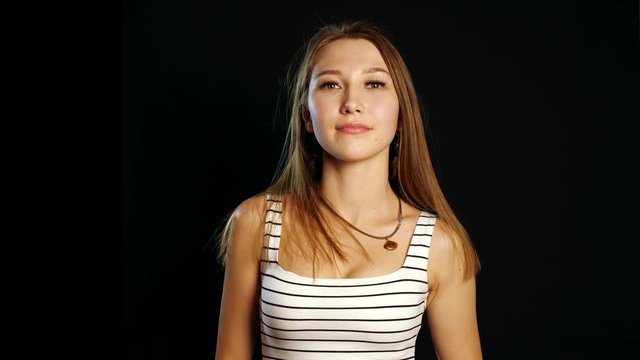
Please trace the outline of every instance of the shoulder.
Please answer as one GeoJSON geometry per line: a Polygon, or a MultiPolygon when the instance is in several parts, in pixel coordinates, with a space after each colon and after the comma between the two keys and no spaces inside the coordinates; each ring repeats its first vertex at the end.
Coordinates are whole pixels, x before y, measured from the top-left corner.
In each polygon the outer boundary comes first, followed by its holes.
{"type": "Polygon", "coordinates": [[[253,227],[259,226],[264,220],[264,216],[266,209],[267,195],[263,194],[259,194],[251,197],[244,200],[237,206],[232,215],[233,222],[238,225],[244,227],[248,226],[253,227]]]}
{"type": "Polygon", "coordinates": [[[457,235],[453,227],[440,217],[435,220],[435,226],[432,234],[429,255],[429,266],[431,283],[435,286],[444,282],[450,282],[457,278],[462,278],[463,274],[463,268],[460,262],[460,257],[457,252],[459,250],[455,243],[457,235]]]}
{"type": "Polygon", "coordinates": [[[240,227],[247,228],[258,228],[262,231],[267,220],[267,215],[268,211],[282,212],[284,208],[284,202],[290,202],[292,196],[289,194],[281,194],[277,195],[264,192],[246,199],[240,203],[231,215],[231,221],[240,227]]]}
{"type": "Polygon", "coordinates": [[[264,227],[266,204],[266,195],[260,194],[243,200],[235,209],[230,216],[228,224],[228,255],[235,256],[244,256],[249,255],[259,259],[261,250],[264,227]]]}
{"type": "Polygon", "coordinates": [[[453,243],[455,234],[451,226],[445,222],[442,218],[436,217],[435,225],[432,233],[430,253],[440,259],[450,259],[454,254],[454,247],[453,243]]]}

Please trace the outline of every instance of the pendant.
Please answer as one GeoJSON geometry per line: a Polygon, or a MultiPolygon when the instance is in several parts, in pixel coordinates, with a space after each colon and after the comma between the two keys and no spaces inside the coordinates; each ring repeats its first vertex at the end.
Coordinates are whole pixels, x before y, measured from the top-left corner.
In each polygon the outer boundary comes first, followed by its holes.
{"type": "Polygon", "coordinates": [[[391,251],[396,249],[397,247],[397,243],[393,241],[387,239],[387,240],[384,245],[384,248],[387,250],[391,251]]]}

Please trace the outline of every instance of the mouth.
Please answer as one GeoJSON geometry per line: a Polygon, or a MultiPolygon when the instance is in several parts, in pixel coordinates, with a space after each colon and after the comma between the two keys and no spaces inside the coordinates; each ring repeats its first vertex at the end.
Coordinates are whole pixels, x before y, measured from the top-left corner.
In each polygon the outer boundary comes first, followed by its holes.
{"type": "Polygon", "coordinates": [[[371,130],[371,127],[368,126],[362,123],[346,123],[338,126],[336,128],[337,131],[348,134],[358,134],[371,130]]]}

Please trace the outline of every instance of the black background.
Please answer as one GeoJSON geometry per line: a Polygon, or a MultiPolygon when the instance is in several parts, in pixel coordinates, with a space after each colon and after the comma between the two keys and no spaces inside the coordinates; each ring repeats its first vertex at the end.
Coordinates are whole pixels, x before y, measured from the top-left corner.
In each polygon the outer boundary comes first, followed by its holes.
{"type": "MultiPolygon", "coordinates": [[[[218,313],[223,270],[205,248],[223,216],[245,198],[262,190],[272,180],[283,140],[281,84],[290,57],[319,24],[345,18],[371,18],[387,27],[409,66],[426,111],[430,148],[443,191],[475,242],[483,265],[478,277],[478,320],[485,359],[616,359],[640,357],[636,251],[639,189],[637,146],[639,55],[638,2],[508,2],[459,5],[431,2],[328,1],[304,3],[181,1],[124,1],[121,10],[121,72],[122,296],[124,359],[214,359],[218,313]]],[[[417,342],[417,359],[434,359],[426,323],[417,342]]]]}

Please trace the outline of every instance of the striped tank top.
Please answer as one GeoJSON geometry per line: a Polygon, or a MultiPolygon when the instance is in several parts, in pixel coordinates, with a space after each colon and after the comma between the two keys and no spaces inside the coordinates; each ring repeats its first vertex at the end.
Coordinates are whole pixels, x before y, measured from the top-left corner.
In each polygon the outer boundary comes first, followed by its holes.
{"type": "Polygon", "coordinates": [[[333,360],[354,359],[414,359],[416,339],[421,326],[428,292],[427,268],[431,237],[437,216],[428,212],[422,211],[415,227],[403,265],[398,270],[384,275],[360,278],[308,278],[285,270],[278,264],[278,256],[281,228],[282,202],[267,198],[268,204],[265,228],[265,240],[261,262],[260,321],[262,359],[329,359],[333,360]]]}

